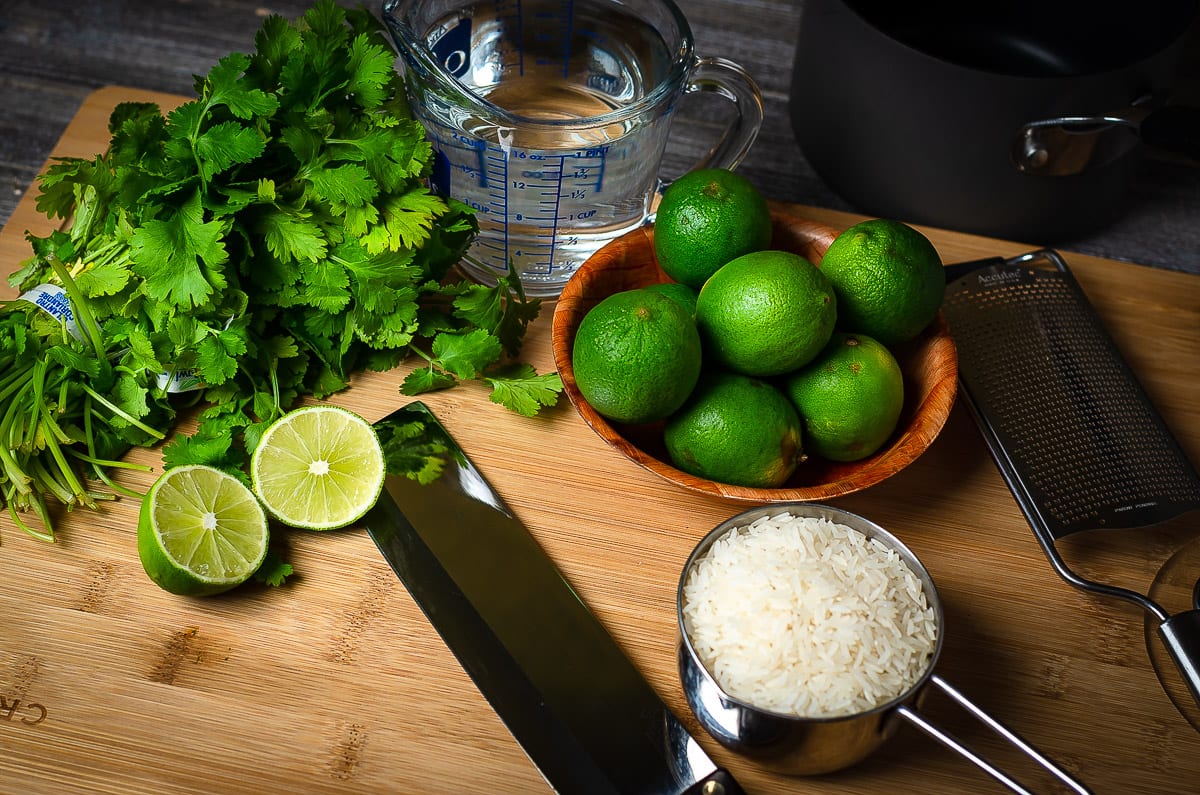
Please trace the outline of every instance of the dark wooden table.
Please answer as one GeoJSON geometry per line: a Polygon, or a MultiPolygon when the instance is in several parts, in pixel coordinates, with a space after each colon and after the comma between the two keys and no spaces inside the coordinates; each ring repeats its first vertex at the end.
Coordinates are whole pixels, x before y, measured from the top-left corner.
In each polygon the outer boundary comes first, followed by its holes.
{"type": "MultiPolygon", "coordinates": [[[[85,95],[98,86],[114,83],[190,95],[193,74],[205,73],[219,57],[235,49],[246,52],[265,12],[297,17],[309,6],[306,0],[97,0],[78,2],[63,0],[0,0],[0,223],[6,221],[85,95]]],[[[761,85],[767,116],[754,147],[740,169],[774,199],[835,209],[855,210],[818,178],[795,142],[787,109],[793,52],[803,8],[803,0],[679,0],[695,31],[698,53],[725,56],[744,65],[761,85]]],[[[1200,166],[1149,153],[1128,192],[1122,216],[1111,226],[1081,239],[1043,241],[1049,246],[1163,268],[1200,272],[1200,166]]],[[[703,146],[703,125],[677,124],[671,166],[688,165],[689,157],[703,146]]],[[[1181,91],[1191,91],[1200,105],[1200,36],[1194,36],[1181,65],[1181,91]]],[[[9,273],[13,263],[0,267],[9,273]]]]}
{"type": "MultiPolygon", "coordinates": [[[[0,0],[0,223],[6,222],[84,97],[100,85],[117,84],[190,95],[193,75],[205,73],[219,57],[233,50],[247,51],[265,13],[296,17],[308,7],[308,0],[88,0],[0,0]]],[[[757,142],[739,170],[755,181],[773,199],[834,209],[853,210],[816,175],[795,142],[787,110],[795,41],[803,9],[803,0],[679,0],[693,26],[700,54],[725,56],[745,66],[762,88],[767,116],[757,142]]],[[[1200,273],[1200,165],[1149,153],[1129,190],[1121,218],[1109,227],[1079,240],[1038,241],[1067,250],[1159,267],[1200,273]]],[[[674,165],[683,164],[704,145],[703,124],[676,123],[674,165]]],[[[1200,103],[1200,44],[1192,44],[1184,59],[1180,80],[1200,103]]],[[[7,275],[16,265],[0,264],[7,275]]]]}

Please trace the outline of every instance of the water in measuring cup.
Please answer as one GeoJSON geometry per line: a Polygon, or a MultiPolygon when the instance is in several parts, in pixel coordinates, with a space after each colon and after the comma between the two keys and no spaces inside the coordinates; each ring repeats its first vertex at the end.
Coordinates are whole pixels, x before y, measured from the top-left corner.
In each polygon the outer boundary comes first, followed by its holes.
{"type": "Polygon", "coordinates": [[[633,16],[589,13],[587,4],[575,2],[573,15],[562,14],[563,3],[521,4],[519,16],[503,13],[517,5],[501,0],[477,5],[472,16],[449,18],[436,27],[429,46],[446,70],[476,94],[516,116],[546,122],[573,122],[588,118],[596,123],[564,125],[525,125],[469,111],[451,101],[428,99],[422,115],[436,151],[433,187],[474,207],[481,230],[463,266],[486,283],[515,266],[530,295],[555,296],[574,272],[598,247],[645,222],[658,183],[657,170],[666,136],[665,112],[649,118],[622,119],[610,115],[640,98],[662,81],[672,57],[655,29],[633,16]]]}

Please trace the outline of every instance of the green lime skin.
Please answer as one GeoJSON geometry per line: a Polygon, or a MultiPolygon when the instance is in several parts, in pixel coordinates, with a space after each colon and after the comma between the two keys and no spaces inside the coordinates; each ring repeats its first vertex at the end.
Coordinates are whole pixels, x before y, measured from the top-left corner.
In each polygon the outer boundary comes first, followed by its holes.
{"type": "Polygon", "coordinates": [[[838,298],[838,329],[865,334],[889,347],[913,340],[933,321],[942,305],[945,289],[945,279],[941,258],[930,240],[917,230],[901,222],[888,219],[871,219],[850,227],[837,236],[821,259],[820,268],[833,286],[838,298]]]}
{"type": "Polygon", "coordinates": [[[648,286],[644,289],[662,294],[675,300],[687,311],[690,316],[694,317],[698,295],[696,290],[686,285],[675,282],[667,282],[648,286]]]}
{"type": "Polygon", "coordinates": [[[785,378],[783,388],[801,416],[807,453],[833,461],[848,462],[860,460],[874,454],[888,441],[897,426],[904,405],[904,383],[901,368],[892,353],[882,344],[866,335],[835,332],[826,348],[808,365],[785,378]]]}
{"type": "Polygon", "coordinates": [[[597,412],[609,419],[624,423],[637,424],[662,420],[682,405],[696,384],[702,366],[702,351],[699,333],[690,314],[679,302],[661,293],[645,289],[634,289],[610,295],[594,306],[581,321],[572,347],[572,367],[579,392],[597,412]]]}
{"type": "Polygon", "coordinates": [[[660,266],[673,280],[698,290],[710,276],[726,263],[744,254],[767,248],[772,241],[772,223],[768,202],[754,184],[744,177],[726,169],[696,169],[682,176],[667,187],[656,211],[653,240],[655,254],[660,266]]]}
{"type": "Polygon", "coordinates": [[[670,459],[675,466],[692,475],[731,485],[761,488],[777,488],[787,481],[804,458],[801,420],[791,403],[781,391],[763,380],[721,370],[710,370],[705,372],[686,404],[664,424],[664,440],[670,459]]]}
{"type": "Polygon", "coordinates": [[[804,257],[788,251],[766,250],[744,255],[726,264],[706,282],[697,299],[696,320],[708,359],[736,372],[761,377],[779,375],[799,368],[816,356],[828,341],[837,321],[838,305],[834,290],[822,272],[804,257]]]}

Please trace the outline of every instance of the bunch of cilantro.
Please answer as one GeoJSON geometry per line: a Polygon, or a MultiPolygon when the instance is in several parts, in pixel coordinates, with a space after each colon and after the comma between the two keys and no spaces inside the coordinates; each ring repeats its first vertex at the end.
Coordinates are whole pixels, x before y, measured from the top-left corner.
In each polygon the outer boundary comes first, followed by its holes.
{"type": "Polygon", "coordinates": [[[297,22],[269,16],[256,35],[254,53],[231,53],[195,82],[196,97],[164,116],[153,103],[124,103],[111,113],[109,150],[93,159],[61,158],[41,177],[37,208],[65,225],[44,238],[27,234],[34,255],[8,281],[24,293],[41,285],[58,285],[69,297],[76,328],[23,299],[5,303],[0,313],[0,487],[13,521],[36,537],[54,540],[47,497],[73,508],[126,491],[106,474],[133,445],[152,445],[168,436],[181,409],[197,406],[198,432],[177,437],[163,450],[166,464],[208,463],[237,469],[268,423],[306,396],[323,398],[342,390],[358,370],[388,370],[413,355],[425,361],[402,382],[400,392],[411,395],[478,378],[492,385],[492,400],[529,416],[557,400],[562,381],[517,361],[525,329],[541,309],[511,276],[491,288],[447,277],[478,231],[473,215],[463,204],[436,196],[425,186],[432,154],[421,127],[412,118],[382,25],[368,12],[320,0],[297,22]],[[200,388],[176,392],[182,373],[200,388]],[[40,530],[20,519],[30,509],[40,518],[40,530]],[[109,487],[101,491],[87,485],[97,479],[109,487]]]}

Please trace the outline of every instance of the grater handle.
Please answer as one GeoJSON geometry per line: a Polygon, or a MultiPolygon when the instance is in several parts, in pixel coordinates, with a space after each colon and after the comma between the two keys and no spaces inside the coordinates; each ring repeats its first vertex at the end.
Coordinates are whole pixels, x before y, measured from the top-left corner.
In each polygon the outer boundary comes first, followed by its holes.
{"type": "Polygon", "coordinates": [[[1193,698],[1200,706],[1200,609],[1194,609],[1172,616],[1161,623],[1157,631],[1183,678],[1193,698]]]}

